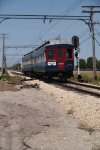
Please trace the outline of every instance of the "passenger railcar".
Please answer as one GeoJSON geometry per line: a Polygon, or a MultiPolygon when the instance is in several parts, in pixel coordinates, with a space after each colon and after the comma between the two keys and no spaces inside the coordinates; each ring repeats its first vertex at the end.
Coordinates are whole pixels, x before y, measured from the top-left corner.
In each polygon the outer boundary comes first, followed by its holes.
{"type": "Polygon", "coordinates": [[[66,79],[71,77],[72,75],[73,77],[74,61],[74,46],[71,44],[67,44],[63,41],[59,40],[54,40],[52,41],[48,41],[43,44],[29,53],[25,54],[23,58],[22,59],[22,71],[26,74],[39,75],[45,78],[46,79],[52,79],[54,77],[58,77],[66,79]]]}

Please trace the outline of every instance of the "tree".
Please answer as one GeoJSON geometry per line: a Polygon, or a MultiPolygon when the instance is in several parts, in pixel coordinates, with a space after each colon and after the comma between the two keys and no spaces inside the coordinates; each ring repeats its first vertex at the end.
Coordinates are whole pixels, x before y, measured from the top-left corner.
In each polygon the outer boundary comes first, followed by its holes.
{"type": "Polygon", "coordinates": [[[19,63],[14,65],[13,64],[12,69],[17,70],[21,70],[21,64],[19,63]]]}
{"type": "Polygon", "coordinates": [[[94,58],[90,57],[88,58],[87,59],[87,67],[89,70],[93,70],[93,59],[94,58]]]}
{"type": "Polygon", "coordinates": [[[79,60],[80,68],[81,69],[86,69],[87,67],[86,60],[85,59],[81,59],[79,60]]]}
{"type": "Polygon", "coordinates": [[[97,60],[97,62],[96,66],[99,71],[100,69],[100,60],[97,60]]]}

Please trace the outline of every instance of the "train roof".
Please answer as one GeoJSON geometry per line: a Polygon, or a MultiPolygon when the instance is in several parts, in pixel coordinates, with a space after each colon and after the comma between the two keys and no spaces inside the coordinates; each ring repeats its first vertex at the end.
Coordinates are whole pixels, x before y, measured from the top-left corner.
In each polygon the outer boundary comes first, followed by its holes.
{"type": "Polygon", "coordinates": [[[71,43],[67,42],[67,40],[60,39],[56,39],[54,40],[50,40],[49,43],[50,45],[61,44],[70,44],[73,45],[71,43]]]}
{"type": "Polygon", "coordinates": [[[47,41],[41,45],[40,46],[36,48],[32,51],[24,55],[25,56],[32,53],[32,52],[36,51],[45,46],[51,43],[48,41],[47,41]]]}
{"type": "Polygon", "coordinates": [[[57,45],[59,44],[63,45],[64,44],[72,45],[70,42],[69,44],[66,40],[58,39],[54,39],[56,40],[51,40],[47,41],[38,47],[36,48],[32,51],[24,55],[25,56],[26,56],[32,53],[33,52],[34,52],[45,46],[49,46],[52,45],[50,46],[54,45],[58,44],[57,45]]]}

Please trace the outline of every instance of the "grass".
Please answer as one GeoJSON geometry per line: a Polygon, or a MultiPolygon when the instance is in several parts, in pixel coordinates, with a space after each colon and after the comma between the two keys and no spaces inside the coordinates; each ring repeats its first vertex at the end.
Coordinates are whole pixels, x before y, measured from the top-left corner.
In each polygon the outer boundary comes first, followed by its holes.
{"type": "Polygon", "coordinates": [[[7,81],[8,85],[9,84],[17,85],[22,83],[23,79],[19,76],[10,76],[7,74],[5,74],[2,78],[1,76],[1,80],[6,81],[7,81]]]}
{"type": "Polygon", "coordinates": [[[70,108],[67,112],[68,115],[72,115],[74,112],[73,108],[70,108]]]}
{"type": "Polygon", "coordinates": [[[7,80],[9,84],[14,84],[14,85],[18,84],[22,84],[22,78],[18,76],[14,76],[14,77],[7,76],[6,79],[7,80]]]}
{"type": "MultiPolygon", "coordinates": [[[[97,71],[97,80],[94,80],[93,77],[93,71],[80,71],[80,75],[81,74],[83,79],[89,83],[96,85],[100,85],[100,71],[97,71]]],[[[77,80],[77,72],[74,72],[74,77],[71,79],[76,80],[77,80]]]]}
{"type": "Polygon", "coordinates": [[[86,124],[81,122],[78,127],[80,129],[85,130],[83,131],[88,131],[90,135],[95,131],[93,127],[90,127],[86,124]]]}
{"type": "Polygon", "coordinates": [[[92,147],[92,150],[100,150],[100,145],[96,145],[92,147]]]}

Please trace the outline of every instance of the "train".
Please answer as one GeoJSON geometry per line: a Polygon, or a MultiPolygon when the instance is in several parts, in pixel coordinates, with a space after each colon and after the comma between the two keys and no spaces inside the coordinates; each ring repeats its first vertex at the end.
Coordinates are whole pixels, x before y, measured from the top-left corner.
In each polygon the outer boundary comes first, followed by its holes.
{"type": "Polygon", "coordinates": [[[36,48],[32,51],[26,54],[22,57],[22,71],[23,73],[28,75],[29,74],[35,76],[39,76],[46,80],[50,81],[51,80],[54,78],[59,78],[67,80],[69,78],[73,76],[74,64],[74,45],[70,44],[68,44],[65,40],[61,40],[61,39],[59,40],[49,40],[45,42],[36,48]]]}

